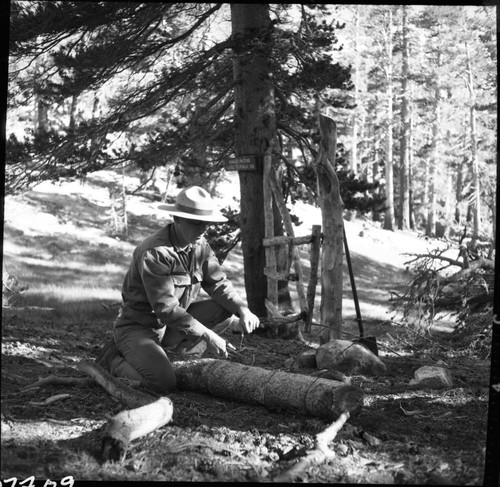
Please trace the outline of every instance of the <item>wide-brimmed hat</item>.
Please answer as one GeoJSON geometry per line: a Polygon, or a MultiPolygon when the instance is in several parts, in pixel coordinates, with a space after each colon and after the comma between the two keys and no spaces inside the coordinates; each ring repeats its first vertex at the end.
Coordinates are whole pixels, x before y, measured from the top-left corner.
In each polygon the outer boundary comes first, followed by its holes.
{"type": "Polygon", "coordinates": [[[201,187],[195,186],[183,189],[177,196],[175,204],[167,204],[159,205],[160,209],[168,211],[171,215],[189,219],[217,223],[227,222],[227,218],[222,215],[219,210],[215,208],[215,205],[209,193],[201,187]]]}

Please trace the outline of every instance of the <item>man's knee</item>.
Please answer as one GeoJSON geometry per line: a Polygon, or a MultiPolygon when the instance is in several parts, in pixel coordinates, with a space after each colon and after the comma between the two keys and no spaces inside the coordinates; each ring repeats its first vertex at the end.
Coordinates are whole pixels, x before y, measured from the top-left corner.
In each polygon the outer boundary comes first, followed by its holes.
{"type": "Polygon", "coordinates": [[[210,299],[193,303],[190,305],[187,311],[196,319],[209,328],[213,328],[214,326],[232,316],[232,313],[214,301],[210,299]]]}
{"type": "Polygon", "coordinates": [[[177,379],[173,370],[167,370],[163,369],[160,374],[158,373],[151,377],[144,377],[144,378],[148,385],[158,392],[162,394],[169,393],[176,389],[177,385],[177,379]]]}

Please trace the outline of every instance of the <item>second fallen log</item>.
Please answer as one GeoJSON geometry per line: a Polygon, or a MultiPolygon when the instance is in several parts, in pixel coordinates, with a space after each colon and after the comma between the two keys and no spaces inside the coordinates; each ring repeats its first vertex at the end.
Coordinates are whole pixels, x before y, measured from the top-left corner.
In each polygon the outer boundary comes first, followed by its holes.
{"type": "Polygon", "coordinates": [[[345,412],[356,414],[363,406],[364,394],[362,389],[337,381],[280,371],[267,370],[263,368],[215,359],[200,359],[174,363],[179,389],[205,393],[233,400],[296,412],[333,421],[345,412]]]}
{"type": "Polygon", "coordinates": [[[111,376],[108,371],[94,362],[83,360],[78,363],[78,369],[91,377],[109,393],[130,408],[122,411],[109,420],[103,435],[101,449],[102,460],[118,461],[124,457],[130,442],[163,426],[171,421],[173,413],[173,402],[167,397],[162,397],[135,390],[121,383],[119,379],[111,376]]]}

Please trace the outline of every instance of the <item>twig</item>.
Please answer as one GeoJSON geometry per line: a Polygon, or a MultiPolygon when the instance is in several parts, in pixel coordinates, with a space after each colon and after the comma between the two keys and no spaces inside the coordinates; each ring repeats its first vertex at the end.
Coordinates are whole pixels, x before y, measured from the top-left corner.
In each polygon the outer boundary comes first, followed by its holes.
{"type": "Polygon", "coordinates": [[[463,263],[455,259],[450,258],[439,254],[432,254],[430,253],[424,254],[404,253],[403,255],[413,256],[414,258],[404,263],[405,266],[419,259],[427,258],[430,259],[436,259],[441,260],[447,262],[451,265],[454,265],[458,267],[463,268],[464,267],[463,263]]]}
{"type": "Polygon", "coordinates": [[[77,386],[94,384],[93,378],[85,377],[66,377],[53,375],[49,375],[49,376],[41,378],[39,377],[38,381],[22,388],[19,392],[25,392],[50,385],[77,385],[77,386]]]}
{"type": "Polygon", "coordinates": [[[81,360],[77,365],[78,370],[88,375],[111,395],[130,408],[135,408],[149,404],[158,398],[156,394],[152,395],[138,390],[132,389],[131,385],[136,385],[138,381],[129,381],[128,385],[123,384],[119,379],[112,377],[110,373],[98,364],[87,360],[81,360]]]}
{"type": "Polygon", "coordinates": [[[284,482],[282,483],[292,482],[296,477],[302,473],[314,463],[318,463],[333,458],[336,453],[327,446],[336,436],[338,432],[349,418],[349,412],[344,412],[339,417],[339,418],[324,430],[316,435],[315,440],[315,446],[313,450],[307,451],[306,456],[296,463],[290,468],[280,474],[273,479],[274,482],[284,482]]]}

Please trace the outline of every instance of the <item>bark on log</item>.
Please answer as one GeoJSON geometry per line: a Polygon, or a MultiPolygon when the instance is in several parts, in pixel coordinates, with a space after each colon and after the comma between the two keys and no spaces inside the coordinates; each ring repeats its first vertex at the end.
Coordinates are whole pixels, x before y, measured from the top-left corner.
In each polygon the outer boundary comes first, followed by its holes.
{"type": "Polygon", "coordinates": [[[179,389],[211,394],[233,400],[260,405],[270,408],[278,408],[326,419],[330,421],[336,419],[343,413],[356,414],[361,408],[363,404],[364,393],[360,388],[348,385],[341,382],[280,371],[273,371],[257,367],[248,366],[237,363],[214,359],[200,359],[191,361],[174,363],[179,389]]]}

